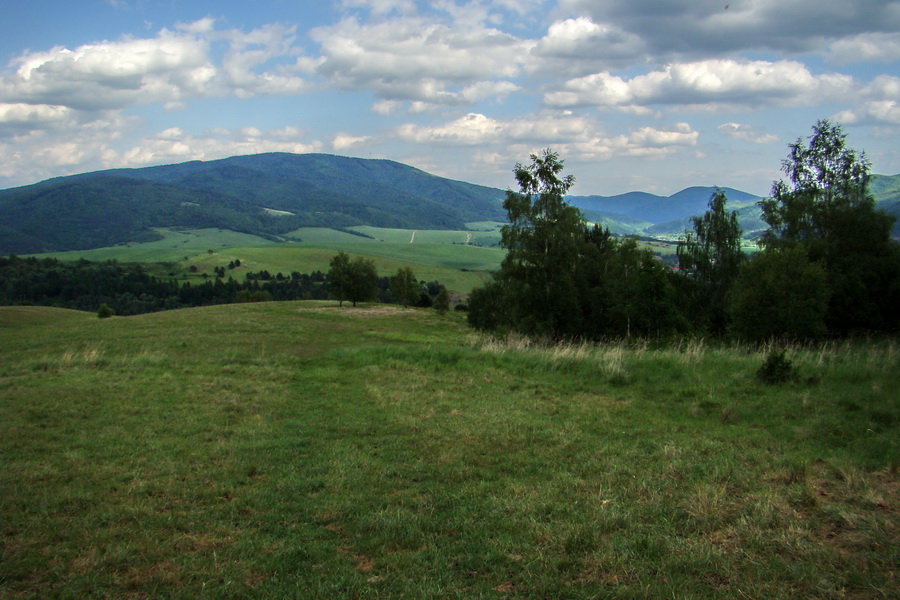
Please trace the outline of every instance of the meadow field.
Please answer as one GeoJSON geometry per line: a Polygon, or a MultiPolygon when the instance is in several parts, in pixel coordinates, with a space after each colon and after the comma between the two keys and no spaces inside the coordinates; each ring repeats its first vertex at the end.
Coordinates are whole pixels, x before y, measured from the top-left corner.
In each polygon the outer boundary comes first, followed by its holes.
{"type": "Polygon", "coordinates": [[[330,260],[339,250],[373,259],[380,276],[390,276],[403,267],[411,268],[419,280],[441,282],[452,291],[466,294],[483,282],[490,272],[498,269],[505,252],[496,245],[499,240],[499,223],[471,223],[468,231],[409,230],[354,227],[361,235],[325,228],[305,228],[293,232],[281,243],[255,236],[217,229],[187,230],[157,229],[164,239],[90,250],[50,253],[39,255],[64,260],[117,261],[146,263],[155,275],[187,281],[197,280],[214,275],[213,269],[239,259],[242,266],[228,274],[241,280],[248,272],[266,270],[273,275],[277,273],[328,271],[330,260]]]}
{"type": "Polygon", "coordinates": [[[473,334],[458,314],[376,305],[340,308],[333,302],[269,303],[178,310],[123,318],[40,307],[0,307],[0,598],[80,598],[466,598],[897,598],[900,553],[900,346],[894,341],[834,343],[786,350],[797,377],[774,386],[756,377],[768,349],[712,346],[701,341],[545,346],[520,338],[494,339],[473,334]]]}

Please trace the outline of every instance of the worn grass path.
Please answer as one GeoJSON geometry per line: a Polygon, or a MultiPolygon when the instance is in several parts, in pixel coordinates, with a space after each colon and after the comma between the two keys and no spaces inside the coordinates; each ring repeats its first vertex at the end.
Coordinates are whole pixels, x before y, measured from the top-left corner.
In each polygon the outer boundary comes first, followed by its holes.
{"type": "Polygon", "coordinates": [[[754,379],[764,354],[748,348],[712,348],[696,342],[654,348],[643,345],[539,347],[517,339],[502,343],[473,337],[458,316],[380,306],[339,309],[331,303],[270,303],[213,307],[101,320],[90,314],[35,307],[0,307],[0,598],[897,598],[900,348],[889,342],[791,350],[801,379],[782,386],[765,386],[754,379]]]}

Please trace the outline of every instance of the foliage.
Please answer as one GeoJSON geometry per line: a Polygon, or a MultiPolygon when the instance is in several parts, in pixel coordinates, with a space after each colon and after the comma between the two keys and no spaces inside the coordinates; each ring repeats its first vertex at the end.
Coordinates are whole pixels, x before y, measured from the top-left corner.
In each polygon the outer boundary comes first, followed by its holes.
{"type": "Polygon", "coordinates": [[[553,339],[576,338],[598,339],[609,336],[664,335],[685,329],[685,322],[678,310],[669,270],[647,250],[639,248],[634,239],[618,240],[597,225],[589,229],[578,210],[566,204],[563,196],[575,180],[570,176],[560,178],[563,164],[556,153],[546,150],[539,156],[533,155],[529,166],[516,165],[515,172],[521,192],[508,192],[506,206],[510,223],[502,229],[502,243],[509,253],[491,282],[470,294],[468,320],[476,328],[492,331],[510,331],[553,339]]]}
{"type": "MultiPolygon", "coordinates": [[[[127,316],[172,309],[230,303],[327,299],[334,283],[322,272],[303,273],[293,271],[286,275],[280,272],[272,274],[267,270],[244,272],[245,280],[224,279],[225,267],[221,271],[223,278],[208,279],[200,283],[188,281],[180,283],[173,278],[165,279],[150,274],[152,269],[168,271],[174,277],[173,265],[142,265],[113,262],[95,263],[84,260],[73,262],[12,256],[0,258],[0,305],[35,304],[92,311],[100,304],[106,304],[118,315],[127,316]]],[[[432,296],[438,296],[445,287],[440,282],[430,281],[424,287],[424,299],[418,294],[414,297],[417,305],[430,306],[432,296]]],[[[376,277],[374,288],[378,301],[390,302],[389,277],[376,277]]],[[[370,261],[365,262],[366,280],[371,283],[370,261]]],[[[349,261],[349,268],[351,272],[358,261],[349,261]]],[[[344,299],[351,300],[349,286],[344,299]]]]}
{"type": "Polygon", "coordinates": [[[798,247],[776,251],[772,250],[761,253],[742,267],[730,300],[729,311],[732,322],[732,331],[742,338],[754,341],[763,341],[771,339],[794,340],[815,339],[824,335],[826,331],[825,318],[828,306],[829,292],[826,273],[821,264],[810,261],[804,248],[798,247]]]}
{"type": "Polygon", "coordinates": [[[373,260],[362,257],[355,257],[349,262],[348,269],[346,295],[346,299],[350,301],[354,307],[359,303],[376,299],[378,292],[378,276],[373,260]]]}
{"type": "Polygon", "coordinates": [[[785,352],[784,348],[773,347],[769,352],[764,362],[756,372],[757,379],[764,383],[772,385],[794,381],[798,378],[798,373],[794,364],[785,357],[785,352]]]}
{"type": "Polygon", "coordinates": [[[97,314],[98,318],[102,319],[111,317],[115,315],[115,311],[105,303],[102,303],[99,308],[97,314]]]}
{"type": "Polygon", "coordinates": [[[448,290],[443,286],[440,291],[434,300],[434,308],[441,314],[445,313],[449,310],[450,306],[450,295],[448,290]]]}
{"type": "Polygon", "coordinates": [[[678,244],[677,253],[681,273],[693,281],[691,303],[697,315],[694,319],[704,323],[713,333],[720,334],[724,332],[727,324],[726,309],[726,298],[737,276],[744,257],[741,247],[742,234],[736,212],[726,213],[725,208],[727,200],[725,192],[717,188],[709,199],[709,208],[702,217],[692,217],[693,232],[685,232],[685,238],[678,244]]]}
{"type": "Polygon", "coordinates": [[[414,274],[411,268],[402,266],[390,280],[390,289],[391,297],[394,303],[400,304],[404,307],[415,304],[419,301],[421,291],[421,287],[414,274]]]}
{"type": "Polygon", "coordinates": [[[760,203],[769,230],[760,238],[760,244],[768,250],[777,251],[796,246],[803,247],[812,262],[822,264],[832,293],[825,321],[830,330],[844,333],[856,329],[893,329],[899,324],[896,307],[900,302],[900,291],[896,282],[900,274],[900,250],[890,237],[893,218],[877,209],[868,188],[870,163],[864,155],[846,147],[846,136],[839,125],[822,120],[813,127],[813,133],[805,145],[802,139],[790,145],[790,155],[782,164],[789,182],[778,181],[773,184],[772,197],[760,203]]]}
{"type": "Polygon", "coordinates": [[[345,300],[349,299],[351,282],[350,284],[351,277],[350,258],[348,254],[343,251],[339,251],[339,253],[333,257],[330,263],[330,269],[327,277],[329,290],[334,298],[336,298],[341,306],[345,300]]]}
{"type": "Polygon", "coordinates": [[[516,164],[514,171],[520,192],[508,191],[504,206],[509,222],[501,230],[501,245],[508,250],[497,277],[505,282],[508,289],[507,305],[522,333],[555,336],[576,335],[579,327],[575,270],[585,227],[580,211],[565,202],[564,196],[575,181],[571,174],[561,178],[563,162],[556,153],[546,148],[540,155],[531,155],[530,165],[516,164]]]}

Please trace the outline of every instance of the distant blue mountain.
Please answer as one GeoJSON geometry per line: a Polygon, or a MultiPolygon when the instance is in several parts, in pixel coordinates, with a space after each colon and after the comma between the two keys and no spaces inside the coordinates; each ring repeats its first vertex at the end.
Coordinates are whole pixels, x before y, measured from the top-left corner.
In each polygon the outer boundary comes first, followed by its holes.
{"type": "MultiPolygon", "coordinates": [[[[600,215],[613,217],[618,216],[653,224],[682,220],[706,211],[715,187],[691,187],[667,197],[660,196],[644,192],[634,192],[613,196],[574,196],[566,197],[569,203],[585,211],[600,215]]],[[[760,197],[730,188],[721,188],[728,198],[729,206],[733,209],[758,201],[760,197]]]]}

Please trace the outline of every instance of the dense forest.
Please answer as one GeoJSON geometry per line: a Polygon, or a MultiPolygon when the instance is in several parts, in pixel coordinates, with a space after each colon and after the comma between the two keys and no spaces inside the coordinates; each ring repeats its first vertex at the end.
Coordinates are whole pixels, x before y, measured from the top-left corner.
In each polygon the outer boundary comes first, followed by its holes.
{"type": "MultiPolygon", "coordinates": [[[[96,312],[104,304],[116,314],[125,316],[172,309],[243,302],[313,299],[325,300],[332,296],[333,285],[328,274],[318,271],[308,274],[293,272],[287,275],[265,271],[248,273],[243,283],[227,276],[227,266],[216,268],[216,276],[200,283],[180,282],[174,279],[163,279],[150,275],[140,264],[124,264],[113,261],[99,263],[87,261],[65,262],[54,259],[23,258],[14,255],[0,258],[0,305],[33,304],[96,312]]],[[[376,300],[387,303],[396,302],[397,288],[391,277],[377,277],[374,273],[361,293],[364,300],[376,300]]],[[[410,302],[409,297],[397,298],[396,303],[429,306],[446,291],[439,282],[415,282],[416,297],[410,302]]]]}
{"type": "Polygon", "coordinates": [[[890,238],[894,217],[876,209],[869,187],[869,163],[864,155],[846,147],[843,129],[825,120],[817,123],[808,141],[797,140],[782,167],[788,181],[775,181],[771,197],[759,203],[767,228],[758,239],[761,251],[748,258],[741,249],[742,233],[736,213],[727,211],[725,191],[714,191],[704,216],[694,217],[678,248],[678,271],[668,269],[632,239],[616,239],[597,225],[589,226],[580,211],[563,200],[575,177],[562,175],[563,161],[550,149],[531,157],[532,163],[514,168],[520,191],[509,191],[504,204],[509,222],[501,230],[501,244],[508,251],[500,269],[486,285],[471,292],[468,319],[477,328],[490,331],[511,331],[549,339],[600,339],[626,336],[729,335],[751,340],[787,339],[796,340],[875,332],[898,332],[900,317],[900,246],[890,238]]]}

